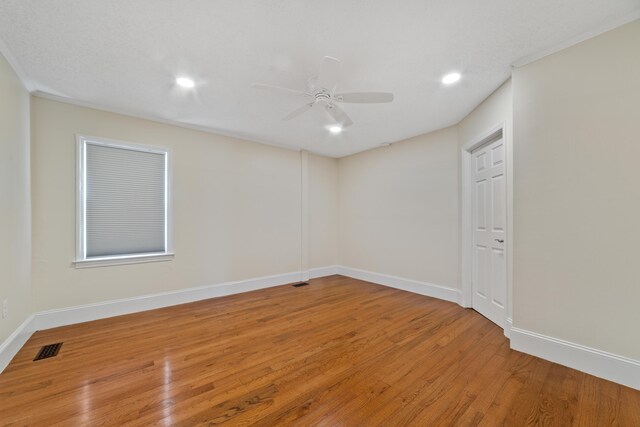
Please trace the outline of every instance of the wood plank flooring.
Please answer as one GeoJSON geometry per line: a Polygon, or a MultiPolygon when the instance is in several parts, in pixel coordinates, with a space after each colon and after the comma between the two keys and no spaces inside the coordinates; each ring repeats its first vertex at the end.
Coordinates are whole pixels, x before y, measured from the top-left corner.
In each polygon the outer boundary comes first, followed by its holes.
{"type": "Polygon", "coordinates": [[[0,376],[0,425],[119,425],[146,426],[153,425],[364,426],[509,425],[640,426],[640,392],[512,350],[501,330],[477,313],[454,304],[340,276],[312,280],[306,287],[285,286],[37,332],[0,376]],[[42,345],[64,341],[58,357],[32,362],[42,345]]]}

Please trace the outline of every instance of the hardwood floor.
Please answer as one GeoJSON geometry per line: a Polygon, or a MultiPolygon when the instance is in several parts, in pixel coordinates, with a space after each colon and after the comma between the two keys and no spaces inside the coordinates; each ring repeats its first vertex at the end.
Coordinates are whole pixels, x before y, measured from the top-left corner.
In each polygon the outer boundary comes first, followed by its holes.
{"type": "Polygon", "coordinates": [[[477,425],[640,426],[640,392],[512,350],[501,330],[477,313],[454,304],[340,276],[330,276],[298,288],[285,286],[37,332],[0,376],[0,425],[211,425],[388,426],[477,425]],[[35,362],[31,361],[42,345],[64,341],[58,357],[35,362]]]}

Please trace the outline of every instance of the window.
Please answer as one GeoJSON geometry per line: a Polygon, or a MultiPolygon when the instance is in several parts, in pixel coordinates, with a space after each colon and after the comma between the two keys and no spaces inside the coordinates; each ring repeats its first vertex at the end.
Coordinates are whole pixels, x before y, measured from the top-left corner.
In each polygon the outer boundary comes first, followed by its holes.
{"type": "Polygon", "coordinates": [[[78,227],[76,268],[107,265],[169,260],[174,256],[170,251],[168,173],[168,150],[88,137],[78,136],[78,227]]]}

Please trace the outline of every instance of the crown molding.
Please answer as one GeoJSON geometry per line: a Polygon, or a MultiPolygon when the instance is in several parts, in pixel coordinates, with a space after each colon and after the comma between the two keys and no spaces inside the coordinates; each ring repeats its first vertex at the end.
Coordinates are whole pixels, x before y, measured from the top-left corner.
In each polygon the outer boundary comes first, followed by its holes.
{"type": "Polygon", "coordinates": [[[640,18],[640,10],[636,10],[606,24],[598,26],[590,30],[569,39],[561,43],[548,47],[525,56],[517,60],[512,63],[512,68],[519,68],[570,47],[597,36],[634,21],[640,18]]]}
{"type": "Polygon", "coordinates": [[[18,61],[11,51],[1,38],[0,40],[0,54],[5,58],[24,87],[28,92],[32,93],[35,89],[35,84],[19,63],[18,61]]]}
{"type": "Polygon", "coordinates": [[[92,109],[125,116],[188,129],[215,135],[224,136],[287,150],[296,151],[300,151],[303,149],[282,144],[255,139],[247,136],[218,129],[209,128],[204,126],[190,124],[154,116],[130,112],[124,109],[110,107],[100,104],[76,99],[53,94],[39,90],[35,90],[30,92],[33,96],[54,101],[92,109]]]}

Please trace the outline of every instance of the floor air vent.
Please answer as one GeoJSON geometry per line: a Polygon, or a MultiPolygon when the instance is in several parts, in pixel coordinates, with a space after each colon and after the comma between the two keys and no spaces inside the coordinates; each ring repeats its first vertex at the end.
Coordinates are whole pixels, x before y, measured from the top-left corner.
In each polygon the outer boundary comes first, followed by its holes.
{"type": "Polygon", "coordinates": [[[34,360],[35,361],[52,357],[55,357],[58,353],[63,343],[54,343],[56,344],[51,344],[43,346],[38,353],[34,360]]]}
{"type": "Polygon", "coordinates": [[[309,285],[309,283],[307,282],[304,282],[300,283],[292,285],[294,287],[300,287],[309,285]]]}

